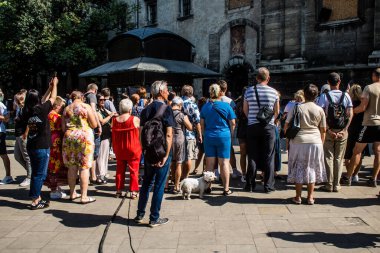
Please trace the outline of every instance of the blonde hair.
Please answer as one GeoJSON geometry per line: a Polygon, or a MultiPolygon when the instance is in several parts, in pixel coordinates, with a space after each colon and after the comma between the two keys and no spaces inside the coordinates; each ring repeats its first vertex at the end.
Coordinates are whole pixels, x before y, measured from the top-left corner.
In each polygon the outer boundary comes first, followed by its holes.
{"type": "Polygon", "coordinates": [[[136,94],[132,94],[130,98],[133,104],[137,104],[139,102],[140,96],[139,95],[135,93],[136,94]]]}
{"type": "Polygon", "coordinates": [[[66,102],[62,97],[58,96],[57,96],[53,105],[53,108],[57,108],[55,107],[62,105],[64,106],[66,103],[66,102]]]}
{"type": "Polygon", "coordinates": [[[145,87],[140,87],[137,92],[137,93],[140,97],[141,98],[146,98],[146,91],[145,87]]]}
{"type": "Polygon", "coordinates": [[[349,94],[352,100],[355,101],[359,100],[361,99],[362,89],[360,85],[358,84],[353,84],[349,90],[349,94]]]}
{"type": "Polygon", "coordinates": [[[216,99],[219,98],[221,89],[219,85],[215,83],[213,84],[209,87],[210,98],[212,99],[216,99]]]}
{"type": "Polygon", "coordinates": [[[305,100],[304,92],[303,90],[299,90],[295,93],[294,94],[294,99],[298,102],[304,102],[305,100]]]}

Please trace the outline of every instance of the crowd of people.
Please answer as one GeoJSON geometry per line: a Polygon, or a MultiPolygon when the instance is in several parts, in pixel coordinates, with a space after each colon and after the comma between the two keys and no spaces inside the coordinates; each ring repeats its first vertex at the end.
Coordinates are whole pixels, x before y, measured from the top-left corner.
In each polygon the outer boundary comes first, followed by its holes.
{"type": "MultiPolygon", "coordinates": [[[[292,201],[296,204],[302,204],[302,187],[307,184],[307,204],[314,205],[314,188],[316,184],[323,184],[318,190],[329,192],[340,192],[342,183],[348,185],[357,181],[363,155],[369,154],[368,144],[372,143],[375,156],[372,176],[368,181],[369,186],[375,187],[380,164],[380,67],[372,72],[372,83],[363,89],[356,83],[343,92],[340,88],[341,82],[340,75],[334,72],[328,75],[327,84],[323,85],[320,93],[316,85],[310,84],[295,93],[293,99],[281,110],[279,92],[270,86],[270,71],[265,68],[259,68],[256,76],[257,84],[243,89],[241,96],[234,100],[227,96],[228,84],[223,79],[209,87],[209,97],[195,100],[193,86],[184,85],[180,93],[170,92],[166,81],[156,81],[151,85],[149,98],[145,88],[141,87],[136,94],[124,94],[117,111],[112,100],[109,88],[103,88],[98,94],[98,86],[93,83],[88,85],[86,93],[74,91],[65,99],[57,95],[58,77],[52,78],[42,98],[37,90],[22,90],[14,96],[15,126],[15,136],[14,157],[26,169],[26,176],[20,187],[30,187],[31,209],[42,209],[50,206],[50,201],[41,197],[41,190],[44,183],[50,190],[50,199],[67,198],[86,205],[97,200],[87,194],[89,184],[106,184],[109,176],[108,165],[112,153],[116,158],[115,197],[124,197],[128,192],[131,199],[138,199],[137,223],[143,222],[150,193],[153,192],[150,211],[149,224],[153,227],[167,223],[168,219],[159,216],[164,192],[181,193],[180,182],[189,176],[207,171],[213,171],[223,186],[222,195],[234,194],[230,188],[230,178],[239,178],[245,184],[243,191],[256,191],[257,172],[261,171],[265,193],[275,192],[275,178],[281,166],[280,138],[287,137],[288,161],[288,182],[295,184],[296,193],[292,201]],[[240,170],[238,170],[233,143],[236,134],[240,148],[240,170]],[[125,192],[125,175],[127,168],[129,172],[129,190],[125,192]],[[61,189],[66,184],[70,189],[69,196],[61,189]],[[342,177],[344,163],[347,169],[346,175],[342,177]],[[80,194],[75,190],[79,182],[80,194]],[[138,174],[143,167],[143,178],[138,174]],[[200,169],[203,160],[204,167],[200,169]]],[[[3,161],[6,175],[0,184],[6,184],[14,181],[11,175],[10,163],[5,144],[6,134],[5,124],[10,117],[5,105],[0,102],[0,155],[3,161]]],[[[213,191],[210,182],[205,193],[213,191]]]]}

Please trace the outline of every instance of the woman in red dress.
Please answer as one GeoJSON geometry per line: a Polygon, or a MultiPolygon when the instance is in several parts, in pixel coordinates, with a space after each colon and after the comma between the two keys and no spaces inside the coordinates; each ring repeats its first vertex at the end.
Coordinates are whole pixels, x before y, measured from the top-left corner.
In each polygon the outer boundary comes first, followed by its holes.
{"type": "Polygon", "coordinates": [[[57,96],[52,111],[48,114],[48,118],[50,126],[51,134],[51,141],[52,143],[50,151],[50,156],[48,166],[48,172],[45,184],[51,189],[50,196],[51,199],[58,199],[63,198],[67,196],[63,190],[58,186],[67,185],[67,169],[63,166],[62,151],[62,138],[63,134],[62,129],[62,120],[61,116],[63,109],[65,105],[65,100],[61,97],[57,96]]]}
{"type": "Polygon", "coordinates": [[[131,193],[131,198],[135,200],[138,196],[139,187],[138,182],[139,164],[142,150],[141,147],[139,133],[140,122],[139,118],[131,115],[133,105],[131,99],[122,99],[119,106],[120,116],[112,118],[112,144],[114,152],[116,156],[117,163],[116,176],[116,197],[122,197],[122,190],[125,184],[125,170],[128,165],[130,172],[130,183],[129,190],[131,193]]]}

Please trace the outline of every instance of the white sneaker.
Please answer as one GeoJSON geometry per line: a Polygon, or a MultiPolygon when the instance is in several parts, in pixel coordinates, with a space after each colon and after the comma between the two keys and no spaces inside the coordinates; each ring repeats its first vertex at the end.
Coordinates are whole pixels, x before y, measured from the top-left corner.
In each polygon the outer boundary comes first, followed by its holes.
{"type": "Polygon", "coordinates": [[[242,183],[246,183],[246,178],[243,174],[241,177],[241,181],[242,183]]]}
{"type": "Polygon", "coordinates": [[[360,176],[356,175],[352,177],[352,182],[359,182],[359,177],[360,176]]]}
{"type": "Polygon", "coordinates": [[[30,185],[31,181],[31,179],[29,178],[25,178],[22,183],[19,184],[20,187],[25,187],[30,185]]]}
{"type": "Polygon", "coordinates": [[[0,185],[2,185],[12,183],[14,182],[14,178],[13,180],[12,176],[6,176],[1,180],[0,185]]]}
{"type": "Polygon", "coordinates": [[[50,192],[50,198],[53,199],[59,199],[64,198],[68,195],[67,194],[61,191],[57,190],[58,191],[50,192]]]}

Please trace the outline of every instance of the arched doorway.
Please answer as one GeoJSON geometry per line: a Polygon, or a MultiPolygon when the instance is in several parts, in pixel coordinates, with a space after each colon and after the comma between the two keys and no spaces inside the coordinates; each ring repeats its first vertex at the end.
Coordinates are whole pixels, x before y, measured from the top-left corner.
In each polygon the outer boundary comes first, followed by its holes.
{"type": "Polygon", "coordinates": [[[254,70],[251,64],[245,61],[244,57],[240,56],[234,56],[228,61],[223,70],[223,74],[228,84],[228,89],[232,94],[232,98],[236,98],[241,95],[242,90],[244,86],[248,86],[250,82],[250,78],[254,70]]]}

